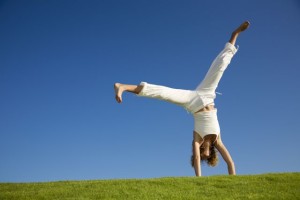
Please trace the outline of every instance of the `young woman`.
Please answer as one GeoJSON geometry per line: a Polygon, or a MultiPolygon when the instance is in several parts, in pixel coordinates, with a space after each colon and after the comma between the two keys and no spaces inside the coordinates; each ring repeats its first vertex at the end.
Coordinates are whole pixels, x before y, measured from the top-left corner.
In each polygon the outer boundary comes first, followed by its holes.
{"type": "Polygon", "coordinates": [[[224,48],[215,59],[211,65],[204,79],[195,90],[189,90],[175,89],[163,86],[150,84],[142,81],[140,85],[130,85],[118,83],[115,83],[114,88],[116,101],[121,104],[122,100],[122,93],[125,91],[137,94],[137,95],[146,97],[159,99],[179,105],[183,107],[194,115],[194,123],[193,140],[192,144],[193,148],[193,154],[191,157],[191,163],[194,168],[196,176],[201,176],[201,165],[200,161],[206,161],[209,165],[214,166],[216,165],[218,161],[216,151],[217,149],[227,164],[228,168],[228,173],[231,175],[235,175],[235,166],[230,154],[221,140],[220,129],[217,116],[217,110],[215,107],[214,100],[216,97],[215,91],[222,76],[224,71],[237,51],[237,48],[234,46],[238,35],[249,27],[250,23],[246,21],[239,26],[232,34],[230,40],[226,43],[224,48]]]}

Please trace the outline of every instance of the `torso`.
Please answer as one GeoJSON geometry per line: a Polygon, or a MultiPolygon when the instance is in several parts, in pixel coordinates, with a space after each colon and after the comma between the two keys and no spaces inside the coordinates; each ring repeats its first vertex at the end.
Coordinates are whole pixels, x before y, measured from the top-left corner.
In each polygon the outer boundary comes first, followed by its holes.
{"type": "MultiPolygon", "coordinates": [[[[213,141],[211,142],[214,143],[217,141],[218,137],[219,134],[211,134],[205,135],[202,139],[199,133],[199,135],[202,141],[207,140],[213,141]]],[[[197,113],[203,112],[212,111],[216,109],[214,105],[215,104],[211,104],[207,105],[201,109],[196,112],[195,111],[195,115],[197,113]]],[[[195,133],[197,133],[196,131],[195,133]]]]}

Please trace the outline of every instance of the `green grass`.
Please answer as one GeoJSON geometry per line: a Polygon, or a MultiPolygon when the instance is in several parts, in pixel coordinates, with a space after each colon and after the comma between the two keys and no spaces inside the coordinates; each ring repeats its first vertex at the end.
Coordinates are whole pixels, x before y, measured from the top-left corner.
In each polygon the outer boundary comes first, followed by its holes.
{"type": "Polygon", "coordinates": [[[80,200],[95,199],[139,199],[143,200],[152,199],[170,199],[174,200],[179,199],[220,199],[224,200],[229,199],[277,199],[300,199],[300,173],[283,173],[279,174],[268,174],[258,175],[236,176],[228,176],[192,177],[186,177],[146,179],[112,180],[76,181],[45,182],[41,183],[0,183],[0,200],[10,199],[27,200],[42,199],[49,199],[53,200],[60,199],[80,200]]]}

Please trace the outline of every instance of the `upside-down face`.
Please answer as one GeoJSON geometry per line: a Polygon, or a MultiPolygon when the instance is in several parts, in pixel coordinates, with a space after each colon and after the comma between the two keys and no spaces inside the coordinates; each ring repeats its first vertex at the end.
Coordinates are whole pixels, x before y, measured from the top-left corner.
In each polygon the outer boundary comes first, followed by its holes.
{"type": "Polygon", "coordinates": [[[212,146],[208,143],[204,142],[200,147],[200,152],[201,160],[205,160],[209,158],[210,156],[210,154],[212,146]]]}

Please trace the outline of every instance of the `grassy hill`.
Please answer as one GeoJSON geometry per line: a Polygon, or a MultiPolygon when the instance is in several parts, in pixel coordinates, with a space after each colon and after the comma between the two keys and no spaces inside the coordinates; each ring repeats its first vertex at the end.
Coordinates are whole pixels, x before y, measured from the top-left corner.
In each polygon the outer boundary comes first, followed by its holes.
{"type": "Polygon", "coordinates": [[[101,199],[140,199],[144,200],[151,199],[208,199],[212,200],[221,199],[219,200],[234,199],[286,199],[291,200],[300,199],[300,173],[283,173],[279,174],[268,174],[258,175],[236,176],[228,176],[192,177],[187,177],[144,179],[116,180],[71,181],[50,182],[38,183],[0,183],[0,199],[5,200],[7,199],[12,200],[16,199],[20,200],[49,199],[53,200],[60,199],[76,200],[101,199]]]}

